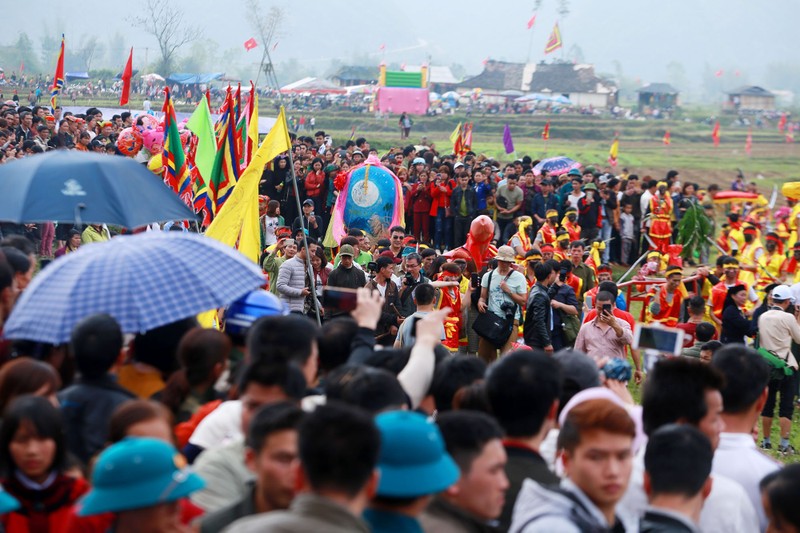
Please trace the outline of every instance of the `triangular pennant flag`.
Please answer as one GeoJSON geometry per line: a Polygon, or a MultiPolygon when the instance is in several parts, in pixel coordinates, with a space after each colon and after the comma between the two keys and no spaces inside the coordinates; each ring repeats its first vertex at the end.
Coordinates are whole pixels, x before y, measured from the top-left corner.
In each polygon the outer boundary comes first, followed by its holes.
{"type": "Polygon", "coordinates": [[[557,21],[554,27],[549,38],[545,48],[545,54],[548,54],[562,47],[563,45],[561,35],[557,21]]]}

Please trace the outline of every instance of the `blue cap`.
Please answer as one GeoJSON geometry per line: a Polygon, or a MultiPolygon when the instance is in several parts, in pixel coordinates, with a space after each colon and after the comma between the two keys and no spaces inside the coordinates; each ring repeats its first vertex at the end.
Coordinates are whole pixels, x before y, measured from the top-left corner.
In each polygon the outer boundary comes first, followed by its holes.
{"type": "Polygon", "coordinates": [[[572,169],[566,174],[569,176],[573,176],[582,177],[582,176],[581,172],[577,169],[572,169]]]}
{"type": "Polygon", "coordinates": [[[426,164],[426,160],[424,158],[420,157],[416,157],[413,161],[412,163],[413,165],[420,164],[426,164]]]}
{"type": "Polygon", "coordinates": [[[228,308],[225,315],[225,328],[228,333],[233,334],[244,335],[256,319],[265,316],[284,316],[289,314],[289,310],[285,303],[272,293],[264,290],[256,290],[250,292],[233,302],[228,308]]]}
{"type": "Polygon", "coordinates": [[[93,488],[79,503],[78,515],[83,516],[145,508],[177,500],[185,497],[205,487],[203,479],[186,467],[186,461],[173,446],[160,440],[149,438],[128,438],[109,447],[100,454],[95,466],[91,483],[93,488]]]}
{"type": "Polygon", "coordinates": [[[19,501],[4,490],[0,486],[0,514],[6,514],[19,509],[21,505],[19,501]]]}
{"type": "Polygon", "coordinates": [[[380,472],[379,484],[377,492],[377,496],[400,498],[409,498],[438,493],[449,487],[457,481],[460,475],[458,467],[446,450],[443,438],[438,427],[424,415],[408,411],[393,411],[379,414],[375,420],[381,434],[381,447],[378,465],[380,472]]]}

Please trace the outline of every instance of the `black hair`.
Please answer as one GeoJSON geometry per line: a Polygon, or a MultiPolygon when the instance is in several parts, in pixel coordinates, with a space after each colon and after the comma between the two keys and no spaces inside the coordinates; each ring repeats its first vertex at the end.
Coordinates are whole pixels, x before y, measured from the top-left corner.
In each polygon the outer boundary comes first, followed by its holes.
{"type": "Polygon", "coordinates": [[[495,420],[490,416],[482,412],[465,410],[442,413],[437,419],[437,424],[444,440],[447,451],[459,467],[462,477],[469,473],[473,462],[483,451],[486,446],[491,440],[503,438],[503,431],[495,420]]]}
{"type": "Polygon", "coordinates": [[[73,328],[70,338],[70,350],[80,373],[83,378],[94,379],[105,375],[118,359],[123,346],[123,335],[120,327],[114,318],[106,314],[96,314],[83,319],[73,328]]]}
{"type": "Polygon", "coordinates": [[[357,495],[364,487],[372,475],[378,461],[380,445],[380,433],[371,416],[364,410],[337,402],[331,402],[318,407],[301,422],[299,430],[299,451],[302,467],[313,491],[340,491],[351,497],[357,495]]]}
{"type": "Polygon", "coordinates": [[[696,325],[695,334],[696,340],[703,343],[710,341],[713,337],[716,331],[716,330],[712,324],[706,322],[702,322],[696,325]]]}
{"type": "Polygon", "coordinates": [[[179,368],[177,353],[178,346],[182,337],[190,330],[198,326],[197,318],[190,317],[157,327],[143,333],[137,334],[133,341],[133,360],[147,364],[156,368],[167,378],[179,368]]]}
{"type": "Polygon", "coordinates": [[[644,459],[645,469],[649,476],[653,495],[679,495],[691,498],[697,495],[706,483],[711,471],[713,459],[712,445],[708,438],[696,428],[685,424],[669,424],[659,428],[650,436],[646,447],[644,459]]]}
{"type": "Polygon", "coordinates": [[[642,413],[643,427],[646,434],[650,435],[660,427],[684,419],[688,424],[696,425],[707,415],[706,392],[710,390],[723,390],[724,378],[718,370],[698,360],[681,357],[658,361],[650,372],[642,394],[642,413]]]}
{"type": "Polygon", "coordinates": [[[418,306],[431,304],[434,300],[436,294],[436,290],[430,283],[420,283],[413,290],[413,295],[417,305],[418,306]]]}
{"type": "Polygon", "coordinates": [[[721,391],[723,402],[723,408],[726,413],[741,413],[751,408],[761,395],[768,384],[770,375],[769,364],[753,349],[741,344],[727,344],[713,354],[711,366],[719,371],[724,377],[725,385],[721,391]]]}
{"type": "Polygon", "coordinates": [[[769,474],[762,479],[759,486],[762,493],[770,503],[774,525],[782,527],[785,521],[796,529],[800,528],[800,508],[797,504],[797,496],[800,492],[800,464],[790,464],[769,474]]]}
{"type": "Polygon", "coordinates": [[[564,259],[560,261],[559,262],[559,269],[563,269],[564,270],[568,273],[572,272],[573,265],[569,259],[564,259]]]}
{"type": "Polygon", "coordinates": [[[319,357],[319,366],[321,374],[325,374],[337,368],[346,363],[349,358],[351,351],[351,344],[358,331],[358,325],[355,320],[350,317],[338,317],[331,320],[325,321],[322,326],[320,335],[318,339],[319,357]]]}
{"type": "Polygon", "coordinates": [[[355,144],[358,147],[362,146],[366,143],[366,139],[364,137],[360,137],[356,139],[355,144]]]}
{"type": "Polygon", "coordinates": [[[598,302],[602,301],[603,302],[615,302],[615,295],[610,292],[600,290],[596,295],[596,301],[598,302]]]}
{"type": "Polygon", "coordinates": [[[307,384],[302,372],[295,365],[282,362],[256,361],[245,367],[238,384],[239,393],[243,394],[252,382],[265,387],[279,387],[290,398],[299,402],[304,396],[307,384]]]}
{"type": "Polygon", "coordinates": [[[401,226],[394,226],[390,228],[389,233],[392,234],[390,233],[400,232],[404,234],[406,233],[405,228],[401,226]]]}
{"type": "Polygon", "coordinates": [[[705,312],[706,302],[704,298],[700,295],[696,295],[691,297],[688,301],[688,307],[689,311],[693,314],[702,314],[705,312]]]}
{"type": "Polygon", "coordinates": [[[712,340],[707,342],[700,347],[701,351],[711,351],[713,356],[713,354],[724,345],[718,340],[712,340]]]}
{"type": "Polygon", "coordinates": [[[251,419],[246,438],[246,446],[257,453],[259,453],[268,437],[273,433],[286,430],[296,430],[305,415],[301,408],[290,402],[281,402],[263,406],[251,419]]]}
{"type": "Polygon", "coordinates": [[[493,364],[487,371],[486,386],[488,398],[494,415],[509,437],[528,437],[538,434],[547,415],[553,404],[559,397],[561,390],[561,373],[558,363],[552,358],[540,351],[518,350],[507,355],[493,364]]]}
{"type": "Polygon", "coordinates": [[[31,263],[28,255],[13,247],[3,246],[2,248],[2,252],[15,274],[26,273],[30,269],[31,263]]]}
{"type": "Polygon", "coordinates": [[[36,250],[34,243],[29,239],[21,235],[11,235],[0,241],[0,246],[15,248],[28,256],[32,254],[35,254],[36,250]]]}
{"type": "Polygon", "coordinates": [[[28,424],[40,438],[51,439],[55,442],[56,446],[53,462],[50,466],[50,471],[63,472],[67,461],[67,452],[66,439],[63,420],[59,409],[53,406],[49,400],[43,397],[28,395],[23,395],[14,400],[3,414],[3,422],[0,428],[0,463],[6,478],[13,476],[13,470],[17,467],[9,450],[10,445],[20,427],[28,424]]]}
{"type": "Polygon", "coordinates": [[[385,369],[370,367],[362,365],[346,365],[340,367],[332,372],[326,381],[326,400],[335,400],[359,407],[371,413],[376,414],[387,409],[397,409],[403,406],[410,407],[410,400],[395,375],[385,369]]]}
{"type": "Polygon", "coordinates": [[[314,344],[318,335],[317,326],[307,317],[295,314],[283,316],[267,316],[257,319],[250,328],[247,337],[247,344],[248,354],[251,361],[262,360],[292,362],[300,366],[305,365],[312,353],[314,344]]]}
{"type": "Polygon", "coordinates": [[[534,265],[534,274],[536,278],[537,282],[542,282],[546,280],[553,272],[552,265],[547,262],[540,262],[534,265]]]}
{"type": "Polygon", "coordinates": [[[618,288],[616,283],[612,281],[602,281],[598,286],[598,292],[607,292],[612,295],[613,299],[616,299],[616,295],[618,294],[618,288]]]}
{"type": "Polygon", "coordinates": [[[431,390],[434,398],[437,411],[441,413],[451,410],[454,396],[461,388],[468,386],[475,382],[483,379],[487,366],[485,362],[479,358],[461,354],[457,354],[447,358],[438,365],[435,373],[436,377],[432,384],[431,390]]]}

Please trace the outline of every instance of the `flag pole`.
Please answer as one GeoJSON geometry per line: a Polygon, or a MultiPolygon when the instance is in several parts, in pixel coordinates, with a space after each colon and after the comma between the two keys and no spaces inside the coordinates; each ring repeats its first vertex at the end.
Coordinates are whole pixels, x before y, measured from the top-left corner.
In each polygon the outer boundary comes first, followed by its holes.
{"type": "MultiPolygon", "coordinates": [[[[312,291],[315,315],[318,326],[321,326],[321,318],[318,300],[316,290],[316,283],[311,260],[310,250],[308,245],[307,230],[302,210],[302,206],[300,200],[296,174],[294,169],[292,147],[290,146],[288,151],[289,159],[289,167],[291,174],[296,207],[303,232],[303,245],[305,250],[306,260],[306,272],[309,277],[311,287],[308,288],[312,291]]],[[[277,77],[275,73],[273,64],[272,70],[273,78],[275,82],[279,101],[281,106],[283,106],[283,98],[278,85],[277,77]]],[[[265,46],[265,53],[271,64],[268,48],[265,46]]]]}

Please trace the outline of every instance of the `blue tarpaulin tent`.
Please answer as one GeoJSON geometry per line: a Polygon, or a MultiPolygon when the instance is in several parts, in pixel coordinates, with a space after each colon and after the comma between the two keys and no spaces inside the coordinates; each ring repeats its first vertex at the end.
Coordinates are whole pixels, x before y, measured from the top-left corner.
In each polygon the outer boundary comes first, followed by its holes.
{"type": "Polygon", "coordinates": [[[203,73],[199,74],[183,73],[173,73],[166,78],[166,82],[171,85],[176,84],[180,85],[199,84],[204,84],[214,80],[221,79],[224,75],[224,73],[203,73]]]}
{"type": "Polygon", "coordinates": [[[66,72],[65,77],[67,82],[74,80],[85,80],[90,79],[88,72],[66,72]]]}

